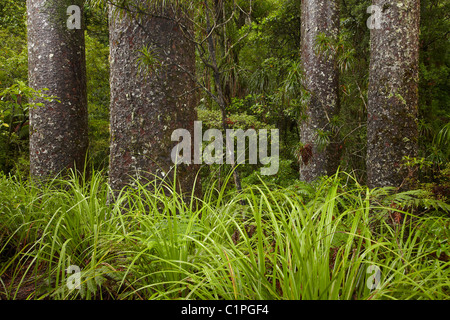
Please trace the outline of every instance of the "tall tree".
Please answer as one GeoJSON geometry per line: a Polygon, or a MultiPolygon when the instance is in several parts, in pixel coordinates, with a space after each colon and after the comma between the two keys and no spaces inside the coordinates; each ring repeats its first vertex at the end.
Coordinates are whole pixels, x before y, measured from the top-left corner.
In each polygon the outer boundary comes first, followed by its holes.
{"type": "MultiPolygon", "coordinates": [[[[59,173],[63,170],[76,167],[79,171],[83,171],[88,144],[88,128],[86,82],[84,27],[82,10],[84,1],[80,0],[74,0],[69,3],[64,0],[27,0],[28,20],[28,42],[29,82],[31,87],[37,90],[48,88],[47,94],[57,97],[59,101],[50,102],[40,101],[46,105],[30,109],[30,172],[33,177],[46,177],[59,173]],[[80,10],[69,24],[68,5],[76,5],[80,10]]],[[[76,13],[70,10],[69,14],[76,13]]]]}
{"type": "Polygon", "coordinates": [[[418,77],[420,0],[373,0],[373,4],[380,10],[380,28],[371,28],[371,55],[368,100],[368,124],[367,133],[368,141],[367,162],[368,186],[372,188],[377,187],[391,186],[406,190],[410,187],[415,174],[413,169],[402,166],[403,156],[416,157],[418,148],[418,77]]]}
{"type": "MultiPolygon", "coordinates": [[[[163,4],[142,0],[127,1],[126,7],[119,7],[125,2],[110,6],[110,47],[111,69],[110,74],[111,96],[110,120],[111,134],[109,179],[111,187],[116,190],[132,183],[132,178],[138,178],[143,182],[154,179],[155,175],[161,177],[171,177],[175,170],[171,157],[172,148],[178,143],[170,141],[173,131],[177,129],[187,129],[193,138],[194,122],[197,118],[196,105],[195,83],[190,74],[195,74],[195,50],[193,42],[183,35],[191,31],[192,24],[172,0],[163,4]]],[[[192,192],[197,171],[194,164],[181,164],[176,167],[177,182],[182,192],[192,192]]],[[[195,192],[199,193],[199,186],[197,182],[195,192]]]]}
{"type": "Polygon", "coordinates": [[[339,0],[302,0],[301,33],[301,57],[304,73],[304,86],[310,95],[309,103],[306,107],[304,118],[300,124],[301,159],[300,168],[300,180],[311,181],[322,175],[335,173],[339,163],[339,155],[337,146],[334,142],[330,123],[333,117],[339,113],[338,68],[335,51],[322,52],[318,48],[318,37],[323,34],[331,40],[337,39],[339,32],[339,0]]]}

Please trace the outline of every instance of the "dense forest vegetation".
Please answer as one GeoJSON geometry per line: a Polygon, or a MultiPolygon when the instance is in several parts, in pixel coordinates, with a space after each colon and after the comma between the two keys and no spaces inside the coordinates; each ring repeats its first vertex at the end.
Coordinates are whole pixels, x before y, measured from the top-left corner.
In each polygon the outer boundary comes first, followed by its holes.
{"type": "MultiPolygon", "coordinates": [[[[200,0],[168,1],[0,0],[0,299],[450,299],[450,2],[446,0],[200,0]],[[239,143],[233,144],[230,161],[173,163],[172,151],[176,143],[172,134],[179,128],[193,135],[197,129],[217,135],[231,129],[269,133],[269,140],[279,138],[278,155],[269,162],[259,153],[259,162],[238,161],[239,143]],[[262,174],[274,161],[278,161],[275,174],[262,174]],[[67,10],[70,5],[81,9],[78,28],[76,9],[67,10]]],[[[209,155],[214,159],[224,158],[231,144],[227,141],[209,155]]],[[[196,159],[196,149],[190,145],[182,150],[196,159]]],[[[252,139],[248,138],[246,161],[251,157],[252,139]]],[[[213,144],[201,135],[205,151],[213,144]]]]}

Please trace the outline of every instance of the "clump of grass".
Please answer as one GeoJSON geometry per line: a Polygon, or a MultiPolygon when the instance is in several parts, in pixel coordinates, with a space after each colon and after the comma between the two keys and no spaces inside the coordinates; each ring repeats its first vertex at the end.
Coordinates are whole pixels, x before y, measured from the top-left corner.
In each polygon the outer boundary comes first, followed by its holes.
{"type": "Polygon", "coordinates": [[[283,188],[262,183],[245,187],[242,193],[227,193],[226,182],[218,190],[213,182],[201,199],[185,199],[168,185],[151,186],[136,181],[132,188],[122,190],[112,202],[107,199],[112,193],[102,173],[94,172],[88,181],[74,175],[69,179],[58,179],[38,187],[27,181],[21,181],[11,177],[0,177],[0,199],[3,205],[0,210],[0,294],[7,299],[17,299],[29,281],[34,282],[34,290],[24,298],[45,299],[342,299],[448,299],[450,284],[448,229],[450,217],[435,213],[448,211],[448,204],[430,200],[418,191],[400,194],[389,194],[382,190],[369,190],[342,173],[326,179],[317,184],[298,188],[283,188]],[[413,207],[425,206],[437,212],[419,216],[413,207]],[[82,273],[72,275],[68,266],[77,266],[82,273]],[[388,217],[395,213],[403,217],[393,223],[388,217]],[[78,290],[69,285],[79,278],[78,290]]]}

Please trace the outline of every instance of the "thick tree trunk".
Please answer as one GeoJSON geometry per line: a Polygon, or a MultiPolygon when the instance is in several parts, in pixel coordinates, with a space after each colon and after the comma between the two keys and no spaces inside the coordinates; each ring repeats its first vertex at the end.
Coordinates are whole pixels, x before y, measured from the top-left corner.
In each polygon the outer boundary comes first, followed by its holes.
{"type": "Polygon", "coordinates": [[[374,0],[373,4],[379,7],[382,11],[382,17],[381,29],[371,29],[371,55],[368,100],[368,141],[367,162],[368,186],[372,188],[377,187],[391,186],[406,189],[410,187],[415,175],[411,169],[401,167],[403,156],[417,157],[418,143],[418,79],[419,36],[420,0],[374,0]]]}
{"type": "Polygon", "coordinates": [[[332,38],[337,38],[339,34],[339,5],[337,0],[302,0],[301,55],[304,73],[304,86],[309,92],[311,97],[305,113],[305,119],[300,122],[300,139],[302,146],[300,164],[300,180],[311,181],[322,175],[334,174],[339,164],[339,148],[330,134],[330,142],[323,146],[319,146],[317,133],[319,129],[325,132],[331,132],[329,121],[339,112],[338,70],[335,53],[320,53],[317,49],[317,36],[322,33],[332,38]]]}
{"type": "MultiPolygon", "coordinates": [[[[171,150],[179,143],[170,141],[173,131],[177,129],[187,129],[194,137],[194,122],[198,116],[196,112],[197,96],[195,92],[195,83],[190,74],[195,74],[195,44],[186,38],[179,24],[172,19],[176,16],[167,3],[167,7],[152,15],[145,14],[138,18],[129,12],[122,18],[113,18],[112,13],[115,7],[110,6],[110,46],[111,68],[110,80],[111,90],[111,134],[109,179],[111,187],[116,190],[132,184],[132,177],[141,181],[154,180],[155,176],[167,178],[167,182],[171,182],[175,168],[171,158],[171,150]],[[153,49],[159,62],[155,64],[148,74],[139,69],[139,52],[144,46],[153,49]]],[[[198,166],[191,164],[178,164],[176,170],[177,183],[182,192],[191,192],[193,188],[198,166]]],[[[189,22],[181,16],[177,17],[186,28],[190,28],[189,22]]],[[[195,192],[198,196],[200,190],[200,185],[197,180],[195,192]]],[[[153,12],[151,8],[147,12],[153,12]]]]}
{"type": "Polygon", "coordinates": [[[67,25],[68,16],[67,9],[70,5],[78,5],[82,11],[84,1],[78,0],[69,1],[61,0],[27,0],[28,18],[28,41],[29,83],[31,87],[37,90],[47,88],[46,94],[56,96],[62,102],[44,102],[45,107],[38,107],[30,109],[30,172],[33,177],[49,177],[70,168],[75,168],[83,172],[88,144],[88,128],[85,57],[84,30],[83,21],[80,29],[69,29],[67,25]]]}

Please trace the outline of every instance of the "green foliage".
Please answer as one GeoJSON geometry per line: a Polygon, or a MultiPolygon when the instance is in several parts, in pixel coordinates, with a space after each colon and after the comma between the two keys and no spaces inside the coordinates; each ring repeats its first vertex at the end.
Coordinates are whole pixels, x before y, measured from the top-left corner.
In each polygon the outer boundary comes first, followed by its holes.
{"type": "MultiPolygon", "coordinates": [[[[241,129],[245,131],[248,130],[254,130],[257,132],[262,129],[267,129],[270,134],[270,130],[275,128],[263,121],[259,121],[257,116],[243,113],[230,113],[226,119],[228,127],[235,130],[241,129]]],[[[223,137],[225,137],[225,133],[223,131],[222,116],[220,110],[212,110],[198,109],[198,120],[203,122],[203,132],[209,129],[217,129],[222,130],[223,137]]],[[[202,178],[206,181],[213,179],[214,180],[223,181],[226,177],[230,170],[224,165],[210,165],[202,169],[202,178]]],[[[258,172],[261,165],[248,164],[247,158],[244,164],[238,166],[239,170],[244,176],[251,175],[256,169],[258,172]]],[[[230,111],[236,110],[242,104],[253,101],[251,97],[246,100],[235,99],[230,107],[230,111]]],[[[208,182],[204,184],[204,188],[206,191],[209,187],[208,182]]],[[[210,143],[204,142],[204,147],[210,143]]],[[[248,154],[248,144],[247,146],[246,155],[248,154]]],[[[250,180],[254,180],[251,176],[250,180]]],[[[268,137],[270,142],[270,135],[268,137]]],[[[235,144],[235,151],[237,147],[235,144]]]]}
{"type": "Polygon", "coordinates": [[[446,123],[448,124],[445,124],[435,137],[433,144],[440,153],[441,157],[437,159],[433,159],[434,161],[435,162],[440,163],[449,162],[450,160],[450,122],[446,123]]]}
{"type": "Polygon", "coordinates": [[[27,77],[27,46],[24,34],[17,35],[9,33],[6,29],[0,29],[0,40],[1,44],[0,49],[0,88],[4,89],[14,84],[16,80],[26,81],[27,77]]]}
{"type": "Polygon", "coordinates": [[[26,0],[0,0],[0,29],[8,30],[8,33],[18,35],[16,34],[23,35],[25,32],[25,25],[24,23],[26,19],[26,0]]]}
{"type": "Polygon", "coordinates": [[[431,182],[422,183],[421,188],[425,189],[431,194],[433,194],[433,197],[437,199],[445,202],[450,203],[450,162],[448,162],[437,171],[436,169],[437,173],[432,172],[432,177],[425,180],[431,180],[431,182]]]}
{"type": "MultiPolygon", "coordinates": [[[[215,29],[215,35],[220,81],[227,101],[230,120],[238,126],[257,127],[275,127],[281,130],[281,155],[283,160],[291,161],[293,167],[298,166],[295,153],[298,148],[298,122],[302,117],[302,109],[310,98],[302,85],[303,78],[299,56],[300,44],[300,2],[292,0],[265,0],[252,3],[251,24],[246,23],[247,17],[243,12],[249,9],[249,1],[237,1],[241,10],[232,3],[225,3],[223,10],[224,17],[231,17],[223,27],[215,29]]],[[[346,0],[341,2],[341,33],[338,39],[330,39],[322,35],[317,38],[318,50],[325,54],[330,51],[337,52],[340,71],[340,91],[341,111],[333,133],[341,137],[342,156],[341,167],[358,172],[360,181],[365,179],[366,132],[369,41],[370,31],[365,24],[369,15],[366,11],[371,1],[346,0]]],[[[449,159],[447,126],[449,113],[448,80],[448,21],[446,17],[448,3],[443,0],[421,2],[420,109],[420,132],[421,156],[434,164],[421,175],[423,179],[431,179],[449,159]]],[[[87,25],[86,44],[91,159],[95,167],[104,168],[107,164],[109,132],[107,124],[109,120],[109,79],[107,7],[105,1],[87,1],[84,8],[87,25]]],[[[14,84],[16,80],[27,81],[27,56],[25,30],[26,6],[24,1],[0,0],[0,86],[4,89],[14,84]]],[[[196,39],[201,40],[206,36],[204,10],[198,1],[183,1],[183,10],[190,10],[194,14],[196,25],[196,39]]],[[[143,46],[138,63],[143,74],[147,74],[159,65],[153,48],[143,46]]],[[[201,60],[197,51],[199,80],[214,93],[215,87],[210,72],[201,60]]],[[[213,110],[217,108],[210,95],[203,92],[201,109],[213,110]]],[[[143,9],[127,1],[114,1],[119,8],[132,8],[135,12],[143,9]]],[[[23,163],[24,157],[11,156],[10,162],[23,163]]],[[[321,141],[326,144],[328,134],[324,133],[321,141]]],[[[215,2],[209,1],[210,10],[214,11],[215,2]]],[[[219,20],[224,18],[217,14],[210,18],[219,20]]],[[[168,5],[164,0],[157,4],[168,5]]],[[[213,124],[221,127],[218,120],[213,124]]]]}
{"type": "Polygon", "coordinates": [[[95,168],[100,169],[104,169],[108,168],[109,162],[109,157],[110,127],[108,119],[97,119],[91,118],[89,121],[89,138],[90,142],[89,147],[89,158],[91,165],[95,168]]]}
{"type": "MultiPolygon", "coordinates": [[[[238,195],[230,182],[231,174],[225,166],[210,166],[202,172],[204,197],[188,203],[169,186],[154,188],[136,183],[133,188],[125,189],[114,199],[103,175],[94,170],[91,181],[83,178],[59,179],[39,186],[30,181],[23,181],[28,169],[28,112],[33,98],[46,96],[27,87],[26,1],[0,0],[0,170],[13,175],[0,175],[0,297],[8,299],[19,298],[30,280],[34,281],[38,289],[24,298],[72,299],[422,299],[449,299],[449,226],[450,172],[449,81],[448,0],[421,1],[420,97],[419,112],[421,155],[416,158],[405,159],[404,167],[420,171],[419,190],[397,193],[391,188],[368,190],[362,185],[365,177],[367,98],[370,30],[366,27],[368,0],[341,0],[341,35],[336,40],[320,35],[317,40],[317,50],[323,54],[337,52],[340,72],[341,116],[332,119],[333,133],[339,135],[343,150],[342,167],[355,173],[356,177],[344,174],[323,178],[313,184],[298,181],[298,122],[310,97],[302,85],[303,79],[300,57],[300,0],[270,0],[252,1],[251,24],[247,24],[249,1],[226,2],[223,11],[227,23],[214,31],[221,82],[216,84],[197,51],[199,82],[214,94],[221,85],[227,102],[227,124],[234,129],[281,129],[280,169],[277,175],[260,177],[258,165],[239,165],[244,191],[238,195]],[[81,267],[81,290],[69,290],[67,268],[70,264],[81,267]],[[381,269],[381,285],[373,291],[367,287],[369,265],[381,269]]],[[[109,151],[109,57],[106,1],[87,1],[84,8],[87,24],[86,45],[91,165],[95,168],[107,168],[109,151]]],[[[198,112],[205,129],[222,127],[222,116],[210,94],[203,91],[198,112]]],[[[204,6],[197,1],[179,1],[194,13],[196,40],[206,37],[204,6]]],[[[159,62],[154,48],[145,45],[140,51],[139,66],[144,75],[157,69],[159,62]]],[[[121,0],[115,4],[140,11],[143,7],[121,0]]],[[[318,130],[322,145],[328,143],[330,133],[318,130]]],[[[217,11],[212,18],[219,26],[221,17],[217,11]]],[[[207,1],[213,12],[216,1],[207,1]]],[[[152,3],[168,5],[164,0],[152,3]]]]}
{"type": "Polygon", "coordinates": [[[323,55],[326,57],[332,55],[337,57],[337,66],[341,72],[346,71],[350,68],[354,60],[355,49],[351,48],[350,37],[350,32],[341,32],[337,38],[330,37],[322,33],[317,36],[315,50],[318,55],[323,55]]]}
{"type": "Polygon", "coordinates": [[[86,36],[86,60],[87,64],[86,68],[89,110],[89,114],[91,118],[102,119],[109,119],[109,102],[110,98],[109,77],[109,47],[87,33],[86,36]]]}
{"type": "Polygon", "coordinates": [[[97,38],[89,35],[90,32],[86,32],[86,39],[87,80],[88,98],[89,124],[89,158],[92,166],[98,169],[107,168],[109,155],[109,108],[110,98],[109,75],[109,49],[108,45],[104,43],[97,38]]]}
{"type": "Polygon", "coordinates": [[[41,186],[12,177],[0,176],[0,267],[0,296],[9,300],[23,296],[22,289],[32,278],[37,290],[23,298],[74,299],[256,299],[260,300],[271,299],[449,299],[449,266],[448,217],[449,207],[441,202],[424,197],[421,190],[391,196],[388,189],[369,190],[359,185],[353,177],[342,173],[310,185],[299,182],[287,188],[262,183],[247,186],[241,194],[225,191],[230,175],[219,190],[213,185],[203,198],[187,202],[168,185],[142,185],[137,182],[133,188],[125,189],[112,201],[109,188],[102,173],[94,172],[90,181],[74,176],[68,180],[57,179],[41,186]],[[66,285],[70,280],[67,268],[72,265],[80,267],[81,290],[70,290],[66,285]],[[431,205],[441,212],[440,216],[427,214],[421,217],[411,213],[415,206],[431,205]],[[382,273],[376,290],[366,285],[370,280],[369,266],[377,266],[382,273]],[[379,221],[374,211],[402,215],[404,219],[391,222],[385,213],[379,221]],[[400,209],[407,203],[410,209],[400,209]],[[379,227],[373,229],[374,221],[379,227]]]}
{"type": "Polygon", "coordinates": [[[450,23],[447,14],[450,8],[448,1],[440,0],[434,0],[421,3],[421,38],[419,104],[421,135],[420,134],[421,155],[438,165],[449,161],[448,147],[441,139],[445,137],[445,129],[448,125],[450,112],[450,94],[448,89],[450,86],[449,78],[450,68],[449,33],[450,23]]]}
{"type": "Polygon", "coordinates": [[[24,82],[17,80],[16,83],[7,88],[0,93],[0,147],[3,151],[0,157],[0,169],[5,172],[11,171],[17,174],[23,174],[28,172],[27,161],[23,158],[27,158],[29,125],[28,120],[28,113],[30,108],[35,108],[44,107],[44,103],[39,101],[54,101],[56,97],[48,96],[43,92],[47,90],[35,90],[27,86],[24,82]],[[14,164],[11,159],[17,159],[14,164]]]}
{"type": "Polygon", "coordinates": [[[247,186],[257,185],[263,182],[269,185],[274,185],[281,186],[287,188],[291,185],[293,189],[295,185],[298,186],[297,173],[296,166],[294,165],[292,160],[280,160],[278,173],[276,175],[264,176],[260,176],[259,171],[260,170],[254,171],[243,179],[243,184],[247,186]]]}
{"type": "MultiPolygon", "coordinates": [[[[232,129],[241,129],[246,130],[251,128],[256,130],[265,129],[273,129],[274,127],[264,122],[258,121],[257,117],[253,115],[249,115],[241,113],[231,113],[228,118],[229,127],[232,129]]],[[[211,111],[202,109],[198,109],[198,117],[199,121],[202,121],[205,128],[222,128],[222,121],[220,111],[211,111]]],[[[236,103],[240,103],[240,101],[236,101],[236,103]]]]}
{"type": "MultiPolygon", "coordinates": [[[[0,109],[0,169],[12,173],[27,175],[28,171],[28,102],[32,93],[30,89],[26,89],[27,73],[27,46],[25,33],[26,7],[25,1],[8,1],[2,0],[0,4],[0,64],[0,91],[4,91],[0,109]],[[14,97],[19,97],[22,104],[18,104],[14,97]],[[25,91],[21,93],[11,92],[16,89],[25,91]],[[14,108],[14,115],[10,116],[14,108]],[[7,98],[6,93],[11,93],[7,98]]],[[[86,49],[90,137],[90,154],[93,165],[99,168],[107,167],[109,152],[109,54],[107,28],[107,22],[102,11],[92,7],[85,6],[86,17],[89,23],[86,35],[86,49]]]]}

